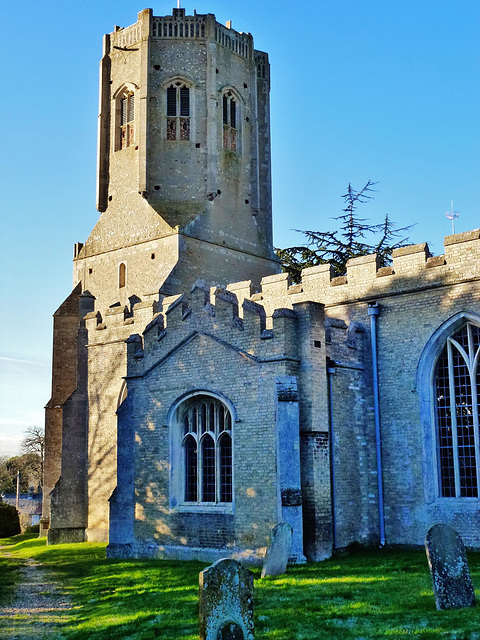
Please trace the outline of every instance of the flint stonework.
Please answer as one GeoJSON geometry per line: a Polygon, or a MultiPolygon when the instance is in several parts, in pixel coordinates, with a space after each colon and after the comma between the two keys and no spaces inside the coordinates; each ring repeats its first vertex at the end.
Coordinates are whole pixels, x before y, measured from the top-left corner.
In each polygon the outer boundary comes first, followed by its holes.
{"type": "Polygon", "coordinates": [[[425,543],[427,555],[433,583],[433,587],[437,609],[454,609],[475,606],[475,596],[468,565],[464,544],[459,534],[450,526],[443,524],[436,524],[428,531],[425,543]]]}
{"type": "Polygon", "coordinates": [[[281,575],[285,573],[292,545],[293,528],[287,523],[283,522],[275,526],[271,532],[270,537],[270,543],[266,553],[261,575],[260,577],[281,575]]]}
{"type": "MultiPolygon", "coordinates": [[[[345,275],[336,278],[332,264],[303,268],[300,282],[293,285],[273,252],[270,141],[270,67],[267,53],[256,50],[252,34],[221,25],[212,13],[187,15],[185,8],[176,8],[171,15],[153,15],[152,9],[141,10],[135,23],[105,35],[101,64],[97,186],[99,218],[89,237],[74,245],[73,291],[54,313],[52,395],[46,410],[42,535],[48,534],[48,543],[109,541],[108,557],[198,559],[209,564],[227,556],[260,565],[270,530],[280,521],[294,528],[289,562],[320,561],[355,542],[367,545],[378,538],[377,483],[383,482],[390,545],[422,545],[426,526],[448,515],[469,546],[480,549],[480,512],[476,499],[437,501],[438,493],[474,498],[480,490],[469,473],[480,461],[478,452],[452,475],[448,466],[438,474],[437,453],[440,443],[445,460],[462,458],[461,423],[458,438],[450,438],[450,417],[460,410],[478,425],[478,403],[455,408],[455,397],[476,398],[480,392],[475,366],[480,352],[480,229],[447,237],[442,256],[432,257],[426,243],[395,248],[390,267],[382,267],[377,253],[349,259],[345,275]],[[367,301],[378,300],[380,336],[378,368],[381,372],[383,477],[377,479],[370,328],[367,301]],[[450,354],[464,369],[452,368],[450,354]]],[[[222,635],[240,633],[234,627],[222,630],[222,635]]]]}
{"type": "Polygon", "coordinates": [[[253,574],[234,560],[228,559],[219,560],[199,574],[199,640],[254,640],[253,603],[253,574]]]}

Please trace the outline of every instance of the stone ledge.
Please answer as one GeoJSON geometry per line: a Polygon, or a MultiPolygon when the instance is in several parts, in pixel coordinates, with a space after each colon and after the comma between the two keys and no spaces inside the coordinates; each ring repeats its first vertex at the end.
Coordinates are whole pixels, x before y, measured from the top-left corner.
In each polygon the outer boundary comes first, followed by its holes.
{"type": "Polygon", "coordinates": [[[444,246],[447,246],[480,239],[480,229],[476,229],[474,230],[465,232],[453,235],[447,236],[444,239],[444,246]]]}
{"type": "Polygon", "coordinates": [[[429,252],[428,243],[421,243],[419,244],[409,245],[404,247],[400,247],[393,250],[392,255],[393,258],[412,254],[425,252],[428,256],[429,252]]]}

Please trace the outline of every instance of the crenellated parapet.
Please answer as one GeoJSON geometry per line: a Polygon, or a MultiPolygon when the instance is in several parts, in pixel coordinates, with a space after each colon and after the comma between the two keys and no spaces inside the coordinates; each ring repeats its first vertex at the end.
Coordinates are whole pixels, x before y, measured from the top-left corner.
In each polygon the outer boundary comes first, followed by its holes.
{"type": "MultiPolygon", "coordinates": [[[[207,333],[230,344],[249,357],[261,359],[288,357],[296,357],[294,305],[309,301],[323,304],[328,307],[351,302],[366,301],[383,297],[472,281],[480,277],[480,230],[445,237],[445,254],[431,257],[427,243],[411,245],[393,251],[391,266],[381,267],[377,255],[368,255],[348,260],[346,276],[335,277],[331,265],[325,264],[303,270],[301,284],[292,284],[290,276],[285,273],[263,277],[259,292],[254,292],[251,281],[231,283],[226,288],[212,287],[200,279],[188,294],[164,297],[159,301],[139,301],[131,307],[119,305],[87,314],[85,321],[89,334],[89,346],[125,341],[133,334],[141,336],[149,354],[153,345],[163,344],[161,350],[167,350],[195,331],[207,333]]],[[[140,350],[134,341],[136,353],[140,350]]]]}
{"type": "Polygon", "coordinates": [[[298,301],[309,300],[320,302],[326,305],[333,305],[416,291],[420,289],[447,286],[478,279],[480,275],[480,230],[473,231],[447,236],[444,242],[444,255],[431,256],[427,243],[416,244],[399,248],[393,251],[391,265],[381,268],[377,254],[361,256],[348,261],[346,275],[335,277],[330,263],[303,269],[301,283],[292,285],[289,275],[285,273],[262,278],[260,290],[252,296],[253,300],[262,304],[269,316],[279,306],[289,307],[298,301]]]}
{"type": "Polygon", "coordinates": [[[108,308],[102,311],[96,310],[89,313],[84,317],[85,325],[88,331],[88,346],[100,345],[115,342],[125,341],[130,335],[136,331],[143,331],[144,327],[154,319],[157,314],[158,306],[158,301],[146,301],[134,304],[131,310],[126,306],[120,305],[108,308]]]}
{"type": "MultiPolygon", "coordinates": [[[[198,336],[207,336],[213,340],[234,349],[247,360],[259,362],[273,362],[283,360],[298,361],[296,334],[296,312],[287,308],[278,309],[273,313],[271,329],[266,329],[266,313],[263,306],[241,295],[237,296],[232,290],[216,287],[211,289],[202,283],[193,287],[189,297],[185,294],[164,299],[162,313],[156,313],[141,334],[136,332],[127,339],[128,362],[128,376],[142,375],[164,358],[170,357],[175,351],[198,336]]],[[[242,291],[249,289],[250,284],[243,283],[237,290],[242,291]]],[[[129,328],[134,330],[135,324],[129,328]]]]}

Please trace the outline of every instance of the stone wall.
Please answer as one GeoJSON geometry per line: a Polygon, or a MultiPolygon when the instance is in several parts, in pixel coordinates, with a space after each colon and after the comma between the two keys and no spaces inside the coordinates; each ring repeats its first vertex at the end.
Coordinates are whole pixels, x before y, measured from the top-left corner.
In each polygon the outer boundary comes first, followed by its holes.
{"type": "Polygon", "coordinates": [[[327,354],[336,370],[332,378],[336,463],[336,517],[339,534],[337,544],[342,547],[354,541],[378,541],[376,463],[371,385],[369,303],[378,302],[378,334],[380,403],[386,534],[388,544],[422,544],[427,529],[435,521],[453,522],[469,544],[478,545],[478,518],[473,499],[450,500],[439,498],[434,479],[436,475],[432,415],[421,412],[421,395],[429,392],[432,384],[423,379],[420,386],[417,380],[419,363],[432,335],[453,316],[464,313],[479,314],[480,230],[445,237],[445,255],[430,257],[427,244],[414,245],[393,251],[392,267],[378,268],[376,256],[366,256],[349,261],[346,275],[333,279],[329,265],[305,269],[300,285],[291,285],[286,274],[264,278],[259,292],[252,296],[270,312],[278,305],[295,308],[295,302],[311,299],[324,303],[327,328],[327,354]],[[362,357],[357,358],[351,337],[357,335],[364,344],[362,357]]]}
{"type": "Polygon", "coordinates": [[[379,267],[377,255],[364,256],[348,261],[346,275],[334,278],[329,264],[303,270],[301,283],[292,285],[272,255],[269,97],[270,75],[268,55],[254,49],[252,36],[218,24],[212,14],[186,16],[184,9],[175,9],[172,16],[155,17],[149,9],[141,11],[135,24],[105,36],[100,77],[98,207],[102,214],[86,243],[75,244],[73,292],[55,314],[52,397],[46,409],[45,501],[42,521],[45,533],[52,499],[51,542],[73,539],[107,540],[110,527],[110,554],[188,556],[207,545],[214,556],[223,547],[259,559],[272,526],[282,517],[296,519],[308,558],[320,559],[355,542],[378,544],[379,517],[385,518],[387,544],[422,544],[426,530],[436,521],[450,522],[469,545],[480,546],[480,518],[473,499],[438,498],[431,390],[433,365],[449,329],[467,319],[480,322],[480,230],[446,237],[444,255],[431,257],[426,243],[395,249],[390,266],[379,267]],[[231,508],[182,509],[175,469],[175,433],[181,401],[198,391],[226,401],[234,416],[235,499],[231,508]],[[175,78],[190,87],[190,140],[167,140],[166,89],[175,78]],[[379,515],[374,410],[370,304],[377,309],[380,431],[385,509],[379,515]],[[223,148],[223,93],[230,90],[238,105],[237,149],[223,148]],[[119,148],[120,97],[126,88],[136,96],[132,144],[119,148]],[[285,464],[290,433],[293,455],[301,460],[300,479],[285,464]],[[296,394],[279,393],[279,383],[291,380],[296,394]]]}
{"type": "MultiPolygon", "coordinates": [[[[214,290],[212,300],[208,290],[196,288],[189,299],[179,296],[166,310],[165,317],[158,314],[143,334],[143,338],[132,336],[128,342],[128,397],[133,406],[128,419],[119,425],[119,433],[128,429],[127,420],[134,418],[135,437],[130,439],[135,467],[133,478],[128,469],[118,468],[118,498],[135,500],[134,554],[185,557],[215,558],[215,548],[259,561],[268,541],[270,530],[290,507],[293,519],[299,518],[296,528],[301,532],[301,502],[282,500],[282,488],[292,491],[294,461],[297,457],[299,470],[298,411],[288,412],[280,430],[276,423],[285,412],[277,411],[278,381],[295,375],[299,367],[294,345],[296,318],[293,313],[275,315],[272,331],[266,331],[263,308],[251,302],[244,302],[240,318],[236,296],[224,290],[214,290]],[[179,415],[183,400],[196,394],[209,394],[224,401],[233,415],[234,499],[232,505],[200,506],[185,504],[181,492],[181,452],[178,445],[179,415]],[[277,443],[278,433],[290,433],[289,438],[283,437],[281,450],[277,443]],[[284,469],[286,455],[290,461],[290,470],[284,469]],[[128,491],[125,487],[130,481],[135,483],[128,491]],[[282,478],[278,474],[278,468],[284,468],[282,478]]],[[[117,495],[112,501],[113,527],[123,527],[124,504],[116,509],[117,495]]],[[[112,555],[118,554],[118,537],[115,532],[115,544],[110,550],[112,555]]],[[[300,537],[299,560],[303,557],[300,537]]],[[[297,404],[296,396],[286,400],[297,404]]]]}

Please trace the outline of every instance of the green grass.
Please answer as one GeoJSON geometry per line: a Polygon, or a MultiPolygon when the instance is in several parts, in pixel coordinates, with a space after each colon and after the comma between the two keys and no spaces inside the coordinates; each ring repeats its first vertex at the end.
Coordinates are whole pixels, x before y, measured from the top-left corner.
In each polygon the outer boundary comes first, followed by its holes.
{"type": "MultiPolygon", "coordinates": [[[[419,637],[424,639],[447,638],[458,640],[480,640],[479,614],[476,608],[451,611],[436,611],[425,554],[421,551],[373,551],[369,550],[338,557],[322,563],[290,568],[284,577],[259,579],[259,571],[255,571],[255,640],[336,640],[419,637]]],[[[105,546],[100,544],[60,545],[46,548],[43,540],[23,540],[7,549],[14,556],[4,560],[13,568],[31,556],[51,570],[65,587],[73,603],[73,608],[61,614],[60,630],[67,640],[147,640],[158,638],[173,640],[198,640],[198,574],[206,565],[202,563],[142,560],[122,561],[105,560],[105,546]]],[[[480,587],[480,553],[469,553],[473,584],[480,587]]]]}

